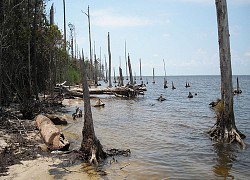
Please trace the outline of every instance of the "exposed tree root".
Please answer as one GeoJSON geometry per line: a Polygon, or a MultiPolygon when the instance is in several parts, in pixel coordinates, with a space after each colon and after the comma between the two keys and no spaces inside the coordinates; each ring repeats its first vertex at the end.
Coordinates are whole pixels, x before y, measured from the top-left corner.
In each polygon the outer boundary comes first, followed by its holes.
{"type": "Polygon", "coordinates": [[[211,129],[206,132],[210,135],[210,137],[213,141],[220,142],[218,141],[230,143],[237,142],[241,145],[243,150],[245,150],[246,146],[245,142],[241,139],[245,138],[245,136],[246,135],[242,134],[232,127],[230,131],[226,130],[228,129],[223,129],[216,123],[211,129]],[[224,135],[223,137],[223,133],[224,131],[224,135]]]}
{"type": "Polygon", "coordinates": [[[89,161],[91,165],[92,163],[96,166],[98,166],[98,162],[96,156],[96,148],[94,145],[91,149],[91,153],[92,153],[90,160],[89,161]]]}
{"type": "Polygon", "coordinates": [[[245,150],[246,146],[245,142],[243,141],[239,133],[234,129],[232,129],[231,133],[232,131],[232,135],[230,136],[233,136],[236,141],[240,144],[242,145],[242,149],[245,150]]]}
{"type": "Polygon", "coordinates": [[[128,155],[129,157],[131,153],[130,149],[125,150],[115,149],[110,149],[108,150],[107,151],[107,155],[110,156],[122,156],[120,155],[127,157],[128,155]]]}

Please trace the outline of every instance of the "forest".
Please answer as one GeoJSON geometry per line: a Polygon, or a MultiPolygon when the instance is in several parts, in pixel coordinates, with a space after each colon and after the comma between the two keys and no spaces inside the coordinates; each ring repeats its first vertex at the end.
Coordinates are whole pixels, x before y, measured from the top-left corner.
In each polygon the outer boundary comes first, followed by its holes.
{"type": "MultiPolygon", "coordinates": [[[[20,103],[20,110],[23,114],[23,118],[31,119],[34,118],[34,112],[40,96],[46,94],[53,95],[54,88],[57,83],[61,83],[65,81],[67,85],[74,85],[80,83],[80,76],[79,55],[74,49],[73,37],[71,32],[70,40],[66,42],[64,36],[57,25],[54,24],[54,18],[53,5],[50,9],[50,17],[46,13],[46,1],[42,0],[15,0],[11,1],[7,0],[1,0],[0,3],[0,102],[1,108],[6,107],[12,102],[20,103]]],[[[87,69],[91,69],[88,59],[86,57],[85,62],[87,69]]],[[[68,24],[69,28],[71,28],[73,24],[68,24]]]]}

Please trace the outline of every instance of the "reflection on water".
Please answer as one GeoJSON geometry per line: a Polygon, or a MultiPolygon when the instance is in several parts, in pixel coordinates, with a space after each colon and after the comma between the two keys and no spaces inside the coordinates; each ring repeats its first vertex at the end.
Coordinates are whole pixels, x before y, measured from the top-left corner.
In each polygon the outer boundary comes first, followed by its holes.
{"type": "MultiPolygon", "coordinates": [[[[233,177],[230,173],[230,171],[233,165],[233,162],[236,161],[237,158],[234,144],[228,144],[216,143],[214,146],[214,151],[217,155],[217,159],[216,157],[217,162],[216,165],[213,166],[213,171],[217,177],[224,177],[225,179],[230,178],[234,179],[234,175],[233,177]]],[[[235,147],[238,148],[240,147],[235,147]]]]}
{"type": "MultiPolygon", "coordinates": [[[[208,104],[220,96],[220,76],[178,76],[174,77],[168,77],[169,82],[174,81],[176,89],[163,89],[163,77],[156,77],[156,84],[149,83],[147,87],[148,91],[142,96],[136,99],[123,99],[112,96],[105,95],[100,97],[105,104],[105,108],[92,108],[93,117],[96,135],[105,149],[115,148],[122,149],[131,149],[131,157],[116,157],[117,163],[109,164],[108,160],[100,167],[108,174],[104,177],[99,178],[104,179],[206,179],[230,178],[239,179],[249,179],[250,175],[250,150],[249,146],[250,142],[250,76],[240,76],[242,94],[234,98],[234,106],[237,128],[247,136],[245,140],[247,147],[245,151],[241,150],[237,144],[233,145],[225,145],[217,144],[213,146],[208,136],[204,131],[211,127],[215,122],[215,113],[210,109],[208,104]],[[168,100],[161,102],[156,100],[161,93],[168,100]],[[191,99],[187,98],[189,90],[193,94],[198,93],[191,99]],[[191,88],[184,87],[186,81],[190,82],[191,88]],[[123,170],[119,169],[129,163],[123,170]]],[[[70,124],[66,131],[70,131],[80,135],[83,125],[83,119],[80,119],[70,124]]],[[[80,139],[72,142],[72,147],[76,148],[80,147],[80,139]]],[[[95,99],[91,99],[91,103],[95,105],[95,99]]],[[[83,103],[79,102],[78,106],[83,107],[83,103]]],[[[71,107],[73,113],[75,107],[71,107]]]]}

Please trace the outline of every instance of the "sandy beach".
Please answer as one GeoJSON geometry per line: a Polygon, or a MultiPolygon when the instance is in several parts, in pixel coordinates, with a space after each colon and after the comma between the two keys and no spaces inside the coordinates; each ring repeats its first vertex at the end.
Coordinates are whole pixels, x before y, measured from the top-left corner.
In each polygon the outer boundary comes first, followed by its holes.
{"type": "MultiPolygon", "coordinates": [[[[96,174],[90,166],[86,165],[72,153],[70,154],[62,154],[50,153],[47,148],[42,139],[39,132],[34,125],[34,121],[26,120],[15,119],[11,119],[2,124],[1,123],[0,134],[0,163],[1,167],[0,176],[0,180],[24,180],[33,179],[40,180],[44,179],[48,180],[57,179],[72,179],[73,176],[75,180],[76,179],[96,179],[96,174]]],[[[62,105],[68,106],[73,104],[77,105],[77,100],[64,100],[62,105]]]]}
{"type": "Polygon", "coordinates": [[[72,179],[73,176],[75,180],[76,179],[96,179],[95,177],[91,176],[90,176],[85,172],[83,172],[82,167],[81,165],[76,165],[69,167],[63,167],[63,161],[58,158],[48,157],[40,157],[37,159],[28,161],[24,161],[20,162],[23,164],[17,164],[9,167],[8,175],[0,177],[1,180],[26,180],[31,179],[42,180],[47,179],[45,180],[62,179],[72,179]]]}

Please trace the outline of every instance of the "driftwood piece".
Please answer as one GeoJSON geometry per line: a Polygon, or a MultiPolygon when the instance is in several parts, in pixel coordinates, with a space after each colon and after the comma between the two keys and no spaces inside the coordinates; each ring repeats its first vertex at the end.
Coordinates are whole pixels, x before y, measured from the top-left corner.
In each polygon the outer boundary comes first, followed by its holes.
{"type": "Polygon", "coordinates": [[[52,114],[43,114],[48,118],[56,125],[64,125],[68,124],[67,120],[63,117],[58,115],[52,114]]]}
{"type": "MultiPolygon", "coordinates": [[[[135,97],[139,95],[144,95],[144,91],[147,91],[146,87],[143,85],[134,85],[128,84],[125,86],[113,88],[90,88],[89,90],[89,94],[108,94],[117,96],[122,97],[135,97]]],[[[59,87],[55,87],[55,91],[59,91],[63,93],[64,95],[68,95],[70,97],[78,97],[83,98],[83,92],[81,88],[75,88],[70,90],[63,86],[59,87]]]]}
{"type": "Polygon", "coordinates": [[[56,92],[60,92],[64,94],[64,96],[69,96],[71,98],[75,97],[79,97],[82,98],[83,97],[82,93],[79,92],[75,90],[70,90],[66,87],[65,86],[61,86],[59,87],[55,87],[54,90],[56,92]]]}
{"type": "Polygon", "coordinates": [[[36,118],[35,123],[38,128],[43,139],[49,150],[68,150],[70,145],[69,141],[68,141],[60,131],[53,123],[49,118],[43,115],[38,115],[36,118]]]}
{"type": "Polygon", "coordinates": [[[74,121],[77,117],[78,118],[82,117],[82,110],[78,107],[77,106],[75,113],[72,114],[73,119],[74,121]]]}

